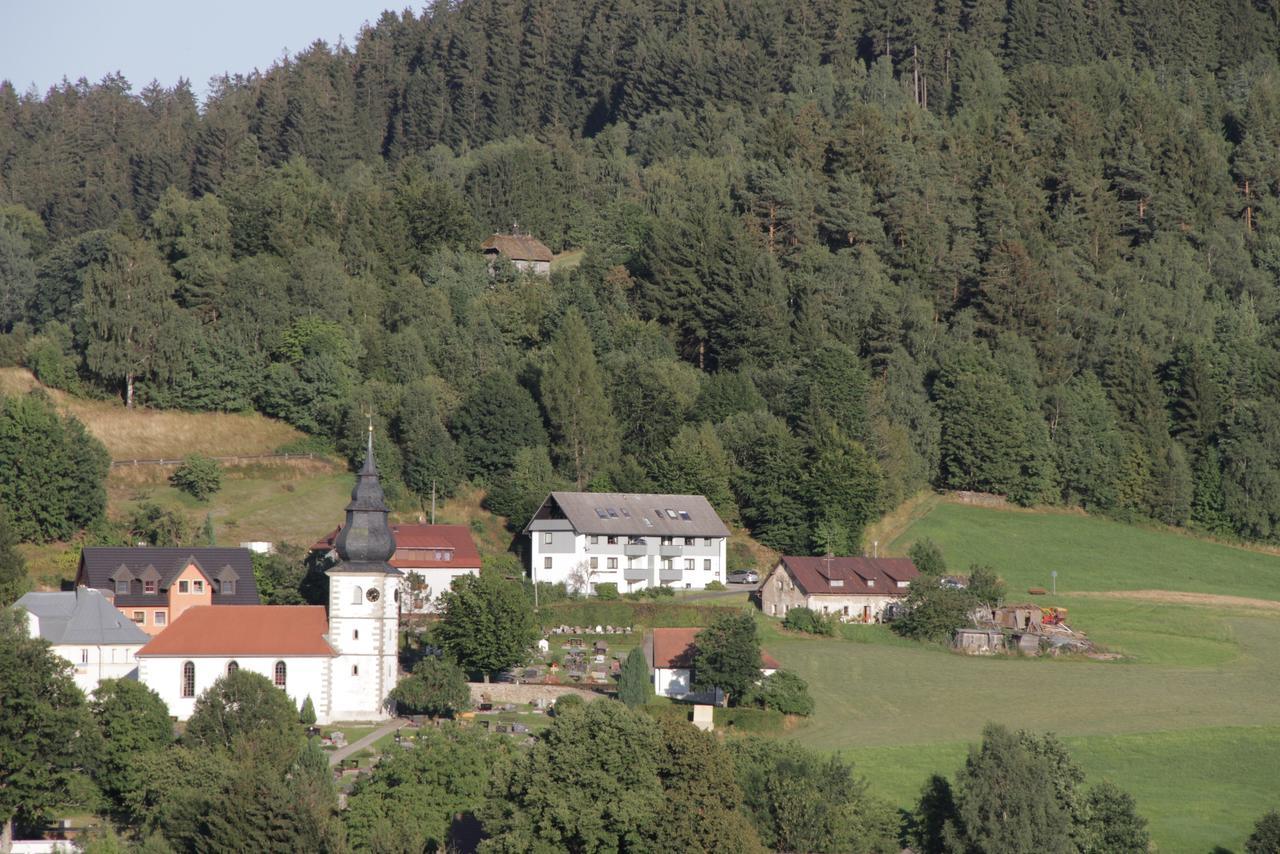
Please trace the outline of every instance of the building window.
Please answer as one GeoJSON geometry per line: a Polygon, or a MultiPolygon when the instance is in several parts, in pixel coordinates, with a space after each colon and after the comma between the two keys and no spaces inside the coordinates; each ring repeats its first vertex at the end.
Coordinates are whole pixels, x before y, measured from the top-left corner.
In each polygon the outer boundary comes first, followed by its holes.
{"type": "Polygon", "coordinates": [[[353,630],[353,640],[359,640],[359,631],[360,630],[357,629],[353,630]]]}
{"type": "Polygon", "coordinates": [[[233,595],[236,591],[236,584],[235,580],[223,580],[220,585],[220,593],[223,595],[233,595]]]}
{"type": "Polygon", "coordinates": [[[704,571],[711,571],[712,567],[712,560],[708,558],[703,560],[703,567],[704,571]]]}
{"type": "Polygon", "coordinates": [[[185,594],[189,592],[189,582],[185,580],[180,580],[178,587],[179,593],[185,594]]]}
{"type": "Polygon", "coordinates": [[[363,603],[363,590],[358,586],[353,588],[351,604],[358,605],[363,603]]]}
{"type": "Polygon", "coordinates": [[[593,570],[598,569],[599,561],[598,557],[590,557],[590,568],[593,570]]]}
{"type": "Polygon", "coordinates": [[[184,698],[190,698],[195,696],[195,670],[193,662],[188,661],[183,664],[181,682],[181,696],[184,698]]]}
{"type": "Polygon", "coordinates": [[[276,661],[274,668],[274,684],[282,689],[286,687],[286,680],[287,674],[285,661],[276,661]]]}
{"type": "Polygon", "coordinates": [[[607,545],[618,545],[618,536],[607,536],[607,545]]]}
{"type": "Polygon", "coordinates": [[[667,536],[661,537],[661,545],[666,546],[673,545],[673,537],[667,536]]]}
{"type": "Polygon", "coordinates": [[[599,539],[598,535],[590,535],[589,541],[591,545],[598,545],[599,539]]]}
{"type": "Polygon", "coordinates": [[[607,568],[611,570],[616,570],[618,567],[618,559],[615,557],[611,557],[607,559],[607,568]]]}
{"type": "Polygon", "coordinates": [[[167,621],[167,612],[163,611],[155,611],[153,619],[155,625],[160,626],[166,625],[167,621]]]}
{"type": "Polygon", "coordinates": [[[553,542],[553,533],[549,531],[543,533],[543,545],[551,545],[553,542]]]}
{"type": "Polygon", "coordinates": [[[157,591],[157,582],[154,580],[144,580],[144,593],[154,595],[157,591]]]}
{"type": "Polygon", "coordinates": [[[235,673],[239,670],[239,666],[237,661],[233,660],[228,663],[226,669],[227,675],[229,676],[235,673]]]}
{"type": "Polygon", "coordinates": [[[86,665],[89,661],[89,649],[81,649],[81,663],[86,665]]]}
{"type": "Polygon", "coordinates": [[[145,611],[133,611],[133,622],[140,624],[145,624],[145,611]]]}
{"type": "Polygon", "coordinates": [[[204,592],[204,582],[201,580],[194,580],[193,583],[193,593],[200,594],[204,592]]]}
{"type": "Polygon", "coordinates": [[[115,580],[115,593],[118,595],[127,595],[130,591],[130,581],[126,579],[124,580],[115,580]]]}
{"type": "Polygon", "coordinates": [[[548,570],[552,569],[552,557],[544,557],[544,569],[548,570]]]}
{"type": "Polygon", "coordinates": [[[358,665],[353,665],[352,668],[352,676],[358,676],[359,674],[358,665]]]}

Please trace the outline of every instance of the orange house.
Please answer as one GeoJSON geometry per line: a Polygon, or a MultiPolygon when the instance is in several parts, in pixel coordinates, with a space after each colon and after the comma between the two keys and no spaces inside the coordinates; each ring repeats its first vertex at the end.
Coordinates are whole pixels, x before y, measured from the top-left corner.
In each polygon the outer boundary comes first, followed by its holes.
{"type": "Polygon", "coordinates": [[[98,589],[124,614],[149,635],[158,635],[188,608],[201,605],[259,605],[250,551],[239,548],[110,548],[84,548],[77,573],[76,584],[98,589]]]}

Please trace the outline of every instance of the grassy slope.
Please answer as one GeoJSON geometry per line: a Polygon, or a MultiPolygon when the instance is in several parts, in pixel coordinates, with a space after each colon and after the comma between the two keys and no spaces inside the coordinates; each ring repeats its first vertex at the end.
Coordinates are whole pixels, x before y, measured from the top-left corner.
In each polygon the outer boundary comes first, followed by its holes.
{"type": "Polygon", "coordinates": [[[1155,589],[1234,595],[1280,600],[1280,557],[1203,540],[1165,530],[1139,528],[1092,516],[1026,511],[1002,511],[944,502],[913,524],[889,546],[892,553],[903,554],[914,541],[929,537],[941,546],[951,568],[961,572],[972,563],[992,564],[1008,582],[1011,591],[1024,592],[1029,586],[1051,588],[1051,571],[1058,571],[1057,588],[1060,592],[1155,589]]]}
{"type": "MultiPolygon", "coordinates": [[[[987,721],[1060,734],[1093,782],[1108,776],[1134,794],[1162,851],[1205,852],[1218,844],[1237,851],[1255,819],[1280,801],[1280,679],[1280,611],[1077,596],[1064,592],[1051,601],[1070,608],[1073,625],[1127,657],[1122,661],[968,658],[899,640],[882,627],[847,627],[848,640],[802,638],[779,632],[774,621],[765,621],[764,641],[774,655],[809,681],[819,710],[792,735],[817,750],[841,750],[856,761],[877,792],[908,808],[929,773],[952,775],[987,721]]],[[[925,535],[940,543],[953,568],[980,561],[994,565],[1016,590],[1048,583],[1048,569],[1059,569],[1059,591],[1175,590],[1280,600],[1280,557],[1077,515],[991,510],[941,502],[912,517],[891,548],[897,553],[925,535]]]]}

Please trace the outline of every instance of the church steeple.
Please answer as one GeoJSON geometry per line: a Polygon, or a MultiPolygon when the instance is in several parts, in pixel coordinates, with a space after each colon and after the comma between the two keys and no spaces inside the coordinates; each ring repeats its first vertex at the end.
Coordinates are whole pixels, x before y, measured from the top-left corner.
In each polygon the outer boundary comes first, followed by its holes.
{"type": "Polygon", "coordinates": [[[351,495],[351,500],[346,507],[346,520],[335,542],[335,548],[342,570],[392,574],[398,573],[386,563],[396,550],[394,537],[388,524],[388,510],[379,480],[373,448],[372,424],[370,423],[367,440],[366,458],[351,495]]]}

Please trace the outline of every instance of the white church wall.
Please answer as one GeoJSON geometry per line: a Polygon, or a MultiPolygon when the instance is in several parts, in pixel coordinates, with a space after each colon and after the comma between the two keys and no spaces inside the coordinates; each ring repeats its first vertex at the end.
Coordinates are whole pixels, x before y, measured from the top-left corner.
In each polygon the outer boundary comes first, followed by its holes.
{"type": "Polygon", "coordinates": [[[187,658],[145,655],[138,658],[138,679],[161,696],[169,709],[170,715],[180,720],[188,720],[193,712],[196,700],[218,679],[227,674],[230,662],[234,660],[240,669],[260,674],[274,682],[276,662],[285,662],[285,691],[296,709],[309,694],[317,711],[318,723],[330,723],[324,711],[329,707],[327,687],[330,656],[200,656],[187,658]],[[194,690],[191,696],[183,696],[183,666],[188,661],[194,665],[194,690]]]}

